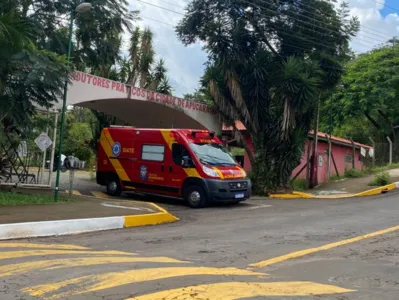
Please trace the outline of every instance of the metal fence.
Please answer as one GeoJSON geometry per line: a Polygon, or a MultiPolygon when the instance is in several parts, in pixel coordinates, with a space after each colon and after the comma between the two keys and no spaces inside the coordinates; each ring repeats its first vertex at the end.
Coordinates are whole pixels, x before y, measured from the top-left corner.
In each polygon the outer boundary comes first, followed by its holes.
{"type": "MultiPolygon", "coordinates": [[[[50,134],[49,125],[42,128],[39,126],[31,132],[23,132],[24,129],[17,128],[16,126],[8,127],[0,124],[0,159],[7,164],[0,166],[1,175],[0,178],[0,185],[11,186],[15,185],[24,186],[51,186],[51,180],[53,168],[51,167],[54,162],[55,142],[43,151],[35,143],[35,138],[42,132],[50,134]]],[[[51,130],[53,141],[56,135],[57,114],[53,115],[47,114],[47,119],[54,122],[54,129],[51,130]]]]}
{"type": "Polygon", "coordinates": [[[390,162],[395,163],[399,163],[399,142],[393,143],[392,144],[392,150],[390,144],[391,143],[388,142],[384,143],[376,143],[375,146],[375,165],[377,166],[381,166],[389,164],[390,162]]]}

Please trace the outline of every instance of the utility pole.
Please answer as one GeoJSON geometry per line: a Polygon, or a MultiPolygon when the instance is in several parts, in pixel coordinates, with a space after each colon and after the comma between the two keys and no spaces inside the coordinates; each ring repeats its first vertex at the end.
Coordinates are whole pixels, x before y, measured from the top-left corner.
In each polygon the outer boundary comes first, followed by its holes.
{"type": "MultiPolygon", "coordinates": [[[[59,195],[60,174],[61,166],[61,160],[64,132],[65,122],[67,106],[66,104],[68,88],[69,79],[67,75],[64,82],[63,103],[61,113],[61,126],[59,135],[60,139],[59,141],[58,166],[56,176],[56,183],[55,188],[54,201],[57,202],[59,195]]],[[[77,12],[78,13],[84,13],[88,11],[92,8],[92,4],[85,2],[81,2],[76,8],[71,6],[69,25],[68,37],[67,60],[67,67],[69,71],[71,54],[73,31],[73,23],[77,12]]]]}
{"type": "Polygon", "coordinates": [[[317,185],[317,169],[318,163],[317,165],[318,157],[317,153],[318,149],[318,132],[319,126],[320,106],[320,96],[319,96],[316,103],[316,107],[314,133],[313,139],[314,143],[313,152],[313,157],[311,165],[312,169],[311,175],[311,181],[310,186],[313,187],[317,185]]]}

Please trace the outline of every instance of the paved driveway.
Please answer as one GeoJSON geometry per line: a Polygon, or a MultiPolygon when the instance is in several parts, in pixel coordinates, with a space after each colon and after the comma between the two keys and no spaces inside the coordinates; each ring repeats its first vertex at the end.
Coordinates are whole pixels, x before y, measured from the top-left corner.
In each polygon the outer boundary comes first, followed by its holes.
{"type": "Polygon", "coordinates": [[[176,205],[164,201],[162,205],[180,218],[180,222],[168,225],[101,232],[79,235],[4,242],[0,243],[0,299],[134,299],[138,300],[175,299],[348,299],[396,299],[399,292],[399,194],[392,193],[376,197],[368,198],[333,200],[270,200],[250,201],[241,205],[212,207],[200,210],[190,209],[183,205],[176,205]]]}

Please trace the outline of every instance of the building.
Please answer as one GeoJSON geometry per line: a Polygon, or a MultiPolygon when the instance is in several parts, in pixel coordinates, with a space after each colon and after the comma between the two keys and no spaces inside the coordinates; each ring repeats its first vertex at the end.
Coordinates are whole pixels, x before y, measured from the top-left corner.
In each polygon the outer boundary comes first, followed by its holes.
{"type": "MultiPolygon", "coordinates": [[[[374,152],[373,148],[369,146],[338,137],[333,136],[329,137],[326,133],[318,132],[318,141],[317,154],[313,168],[309,163],[309,175],[311,182],[322,183],[328,181],[328,165],[329,157],[328,153],[329,145],[329,138],[331,141],[331,152],[330,175],[334,177],[338,173],[341,177],[347,169],[355,168],[359,170],[363,169],[366,156],[372,156],[374,152]]],[[[305,179],[307,176],[306,168],[308,159],[312,162],[313,148],[313,132],[311,131],[305,144],[305,147],[301,162],[293,171],[292,178],[301,178],[305,179]]],[[[238,146],[235,142],[232,128],[223,126],[223,138],[229,145],[238,146]]],[[[236,122],[236,127],[242,134],[252,152],[254,149],[253,145],[244,125],[240,122],[236,122]]],[[[241,160],[243,167],[248,173],[252,168],[251,163],[247,154],[245,152],[241,160]]]]}

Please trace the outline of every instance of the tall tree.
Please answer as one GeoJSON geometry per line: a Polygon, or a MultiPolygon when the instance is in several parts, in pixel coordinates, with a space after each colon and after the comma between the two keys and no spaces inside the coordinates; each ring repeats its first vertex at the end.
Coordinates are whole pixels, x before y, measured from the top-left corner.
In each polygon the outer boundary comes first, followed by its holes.
{"type": "Polygon", "coordinates": [[[358,19],[348,19],[346,5],[341,7],[342,11],[335,11],[333,5],[324,0],[282,0],[277,2],[234,0],[221,2],[216,0],[194,0],[187,8],[187,13],[177,28],[177,35],[186,46],[199,40],[203,42],[209,58],[208,67],[202,81],[209,90],[217,110],[227,125],[235,126],[235,121],[240,120],[247,128],[255,147],[255,156],[251,153],[250,148],[242,141],[253,163],[255,180],[260,190],[274,188],[287,185],[292,171],[299,163],[302,156],[305,141],[313,118],[315,105],[320,97],[329,92],[338,82],[342,73],[341,61],[348,58],[349,38],[355,35],[359,27],[358,19]]]}
{"type": "Polygon", "coordinates": [[[24,1],[7,0],[0,3],[0,122],[6,119],[13,120],[17,123],[29,124],[29,116],[33,114],[36,106],[40,106],[46,108],[52,106],[61,94],[64,80],[67,75],[67,70],[64,64],[65,58],[44,49],[40,49],[35,42],[40,36],[40,25],[35,18],[26,14],[25,10],[24,1]]]}
{"type": "Polygon", "coordinates": [[[141,37],[142,33],[139,27],[136,27],[130,39],[130,45],[129,49],[130,63],[129,61],[125,61],[122,67],[122,68],[121,72],[126,71],[128,77],[127,80],[127,84],[131,85],[132,86],[136,86],[137,79],[139,75],[138,72],[140,61],[140,47],[141,37]]]}
{"type": "Polygon", "coordinates": [[[140,81],[139,86],[144,89],[150,81],[150,72],[152,65],[154,61],[154,57],[155,53],[153,47],[153,35],[152,31],[148,28],[146,28],[142,35],[140,53],[140,62],[139,67],[140,81]]]}
{"type": "Polygon", "coordinates": [[[328,128],[334,125],[334,133],[349,137],[353,137],[365,143],[369,143],[369,137],[371,137],[376,141],[386,141],[386,135],[396,142],[399,128],[399,55],[395,46],[396,41],[392,40],[386,45],[382,47],[363,54],[348,64],[346,72],[342,79],[341,83],[337,88],[332,98],[327,101],[323,108],[324,112],[324,117],[322,120],[322,127],[328,128]],[[330,118],[330,112],[333,112],[334,118],[330,118]]]}

